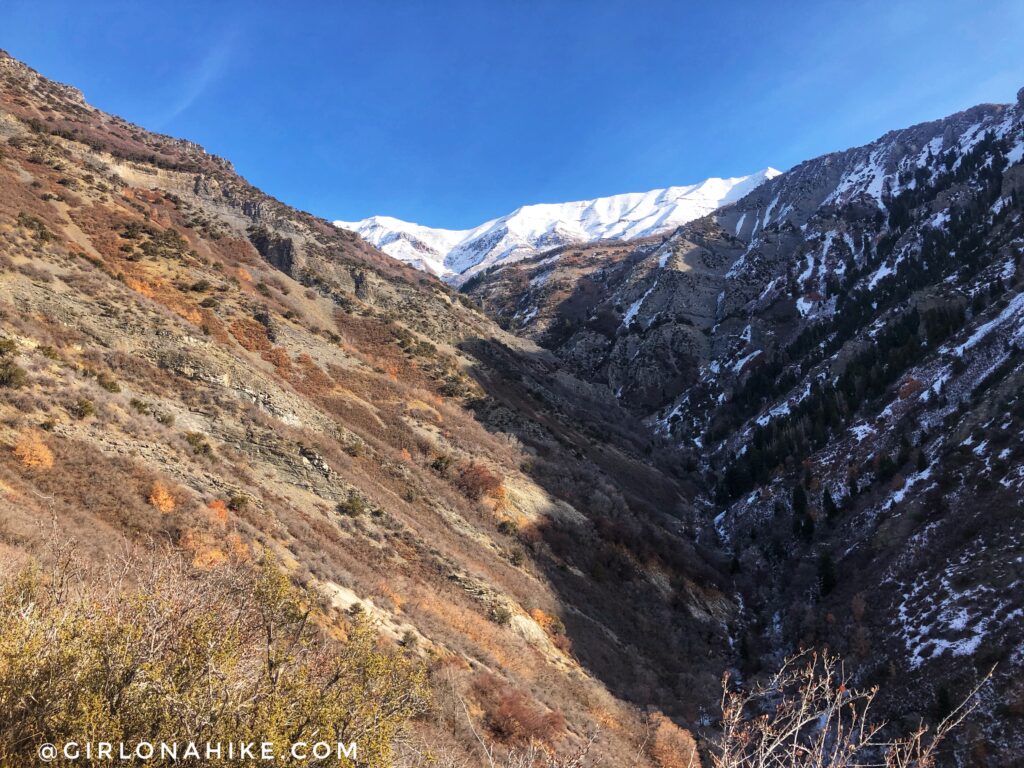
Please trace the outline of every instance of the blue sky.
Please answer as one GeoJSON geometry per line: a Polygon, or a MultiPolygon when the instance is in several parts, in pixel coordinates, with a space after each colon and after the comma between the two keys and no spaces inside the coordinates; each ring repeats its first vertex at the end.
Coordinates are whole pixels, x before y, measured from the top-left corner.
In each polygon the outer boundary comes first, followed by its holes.
{"type": "Polygon", "coordinates": [[[79,86],[93,104],[151,129],[194,140],[230,160],[251,182],[289,203],[328,218],[354,219],[381,212],[432,226],[468,227],[527,203],[572,200],[747,173],[769,165],[783,169],[817,154],[868,142],[887,130],[938,117],[983,101],[1011,101],[1024,82],[1024,3],[1019,0],[786,2],[510,2],[368,2],[65,2],[4,0],[0,7],[0,46],[52,78],[79,86]]]}

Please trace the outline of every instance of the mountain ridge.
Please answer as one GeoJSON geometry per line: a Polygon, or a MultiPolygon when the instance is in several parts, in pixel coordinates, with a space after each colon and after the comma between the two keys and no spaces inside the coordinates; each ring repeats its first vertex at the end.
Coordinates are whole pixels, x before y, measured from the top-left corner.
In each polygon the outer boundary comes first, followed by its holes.
{"type": "Polygon", "coordinates": [[[742,670],[752,674],[793,648],[826,645],[857,661],[859,682],[884,686],[883,706],[892,714],[944,712],[944,702],[999,665],[972,725],[976,765],[1011,766],[1024,754],[1021,689],[1024,537],[1024,169],[1024,88],[1014,104],[983,105],[888,133],[870,143],[806,160],[734,203],[652,242],[567,248],[556,261],[541,255],[482,274],[463,288],[508,329],[533,338],[556,354],[566,370],[607,390],[660,434],[695,449],[709,495],[696,502],[714,522],[714,541],[732,554],[738,600],[746,609],[736,641],[742,670]]]}
{"type": "Polygon", "coordinates": [[[514,262],[557,246],[603,240],[633,240],[663,233],[739,199],[759,185],[782,173],[769,167],[753,174],[728,178],[712,177],[694,184],[559,203],[528,204],[470,229],[456,230],[429,227],[386,216],[374,216],[358,221],[334,221],[335,226],[358,233],[369,242],[395,258],[456,284],[461,283],[483,270],[498,264],[514,262]]]}

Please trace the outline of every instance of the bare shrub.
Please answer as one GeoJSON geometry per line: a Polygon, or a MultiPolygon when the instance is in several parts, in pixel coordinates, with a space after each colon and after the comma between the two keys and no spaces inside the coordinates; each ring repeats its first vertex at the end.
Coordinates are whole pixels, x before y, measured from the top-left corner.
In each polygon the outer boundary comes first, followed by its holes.
{"type": "Polygon", "coordinates": [[[456,485],[467,498],[476,501],[486,496],[495,494],[502,486],[502,478],[482,464],[474,462],[464,465],[461,469],[455,481],[456,485]]]}
{"type": "Polygon", "coordinates": [[[780,670],[763,683],[746,692],[729,690],[728,674],[723,683],[721,734],[710,757],[712,768],[768,768],[778,766],[792,768],[933,768],[938,747],[978,704],[975,695],[991,674],[958,706],[931,731],[924,723],[907,736],[887,737],[887,723],[872,718],[871,711],[878,689],[855,689],[841,660],[834,654],[805,651],[787,660],[780,670]]]}
{"type": "Polygon", "coordinates": [[[491,673],[480,673],[474,680],[474,687],[485,714],[484,719],[488,728],[495,737],[506,742],[525,745],[537,740],[548,743],[565,728],[565,719],[559,712],[546,711],[525,692],[506,683],[491,673]]]}

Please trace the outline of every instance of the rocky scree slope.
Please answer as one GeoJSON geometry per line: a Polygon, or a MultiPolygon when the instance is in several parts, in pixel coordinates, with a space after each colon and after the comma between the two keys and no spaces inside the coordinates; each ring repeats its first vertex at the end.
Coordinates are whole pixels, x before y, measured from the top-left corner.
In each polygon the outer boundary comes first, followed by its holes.
{"type": "Polygon", "coordinates": [[[566,203],[528,205],[469,230],[449,230],[426,227],[385,216],[376,216],[356,222],[334,221],[336,226],[356,232],[370,243],[397,259],[438,276],[453,284],[460,284],[485,269],[517,261],[560,246],[608,240],[633,240],[669,231],[738,199],[767,180],[780,174],[778,170],[768,168],[750,175],[726,179],[710,178],[696,184],[566,203]]]}
{"type": "Polygon", "coordinates": [[[571,250],[569,258],[538,257],[482,275],[465,288],[506,326],[539,341],[579,378],[604,386],[658,433],[701,453],[693,472],[705,479],[717,540],[732,553],[738,598],[747,610],[743,628],[735,637],[738,670],[751,675],[801,644],[830,644],[857,663],[864,681],[885,683],[892,716],[935,719],[996,662],[996,680],[959,748],[979,765],[1012,765],[1024,751],[1024,690],[1020,683],[1024,652],[1024,431],[1024,164],[1024,89],[1013,105],[983,105],[940,120],[893,132],[866,146],[812,159],[769,181],[734,204],[654,241],[571,250]]]}
{"type": "Polygon", "coordinates": [[[556,753],[570,752],[599,730],[598,754],[618,764],[657,765],[649,729],[667,730],[681,740],[713,702],[735,607],[722,558],[702,545],[693,503],[696,490],[680,467],[693,458],[639,426],[606,390],[565,372],[553,353],[505,332],[449,287],[384,255],[355,236],[262,194],[195,144],[151,133],[89,106],[75,89],[52,82],[7,55],[0,55],[0,448],[0,548],[6,561],[48,557],[45,543],[55,535],[72,538],[100,564],[126,541],[168,541],[202,570],[271,552],[295,580],[315,590],[340,630],[354,611],[378,620],[383,639],[425,659],[436,695],[434,708],[409,737],[399,764],[420,766],[426,745],[454,766],[480,764],[477,732],[500,751],[537,741],[556,753]]]}

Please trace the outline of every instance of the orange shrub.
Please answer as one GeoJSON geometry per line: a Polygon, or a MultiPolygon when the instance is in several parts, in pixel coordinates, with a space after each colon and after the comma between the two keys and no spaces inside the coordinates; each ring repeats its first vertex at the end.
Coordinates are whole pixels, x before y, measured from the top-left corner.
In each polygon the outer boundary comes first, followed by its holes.
{"type": "Polygon", "coordinates": [[[898,392],[900,399],[906,400],[924,390],[924,384],[918,380],[911,377],[908,377],[900,386],[898,392]]]}
{"type": "Polygon", "coordinates": [[[530,615],[539,626],[546,631],[549,631],[554,623],[555,617],[538,608],[535,608],[530,611],[530,615]]]}
{"type": "Polygon", "coordinates": [[[296,359],[296,364],[301,372],[302,379],[299,385],[300,390],[309,395],[321,395],[335,390],[335,382],[328,374],[324,372],[308,354],[302,352],[296,359]]]}
{"type": "Polygon", "coordinates": [[[249,351],[265,351],[270,349],[272,345],[263,326],[254,320],[246,318],[235,319],[229,329],[231,333],[242,347],[249,351]]]}
{"type": "Polygon", "coordinates": [[[567,655],[571,654],[572,646],[571,641],[566,634],[566,630],[563,622],[559,617],[548,613],[539,608],[535,608],[530,611],[530,615],[537,623],[550,637],[554,646],[567,655]]]}
{"type": "Polygon", "coordinates": [[[565,634],[560,634],[552,636],[552,644],[567,656],[572,656],[572,643],[570,638],[565,634]]]}
{"type": "Polygon", "coordinates": [[[701,764],[696,743],[690,732],[682,728],[660,713],[656,713],[651,720],[654,730],[653,741],[651,752],[660,768],[700,768],[701,764]]]}
{"type": "Polygon", "coordinates": [[[503,484],[499,484],[497,488],[489,494],[495,503],[495,509],[498,510],[507,509],[508,504],[507,492],[503,484]]]}
{"type": "Polygon", "coordinates": [[[405,604],[405,598],[400,595],[386,582],[381,582],[378,587],[381,594],[389,600],[392,604],[395,612],[401,612],[405,604]]]}
{"type": "Polygon", "coordinates": [[[291,376],[291,360],[287,352],[284,348],[275,346],[270,349],[263,352],[260,356],[273,365],[281,376],[287,379],[291,376]]]}
{"type": "Polygon", "coordinates": [[[486,725],[496,737],[510,743],[526,744],[532,741],[552,742],[565,727],[565,719],[559,712],[546,711],[522,689],[512,687],[494,674],[481,672],[474,679],[473,685],[483,711],[486,725]]]}
{"type": "Polygon", "coordinates": [[[216,523],[221,527],[226,527],[228,521],[229,515],[227,504],[222,499],[215,499],[208,502],[207,506],[211,513],[216,523]]]}
{"type": "Polygon", "coordinates": [[[54,461],[53,453],[43,440],[41,435],[34,430],[25,430],[20,434],[13,450],[15,455],[24,467],[31,469],[47,470],[53,467],[54,461]]]}
{"type": "Polygon", "coordinates": [[[143,280],[132,277],[125,277],[125,284],[131,289],[149,298],[153,298],[155,295],[154,287],[149,283],[143,280]]]}
{"type": "Polygon", "coordinates": [[[232,559],[238,562],[243,562],[249,560],[251,552],[249,546],[242,539],[238,533],[230,533],[227,537],[226,542],[228,552],[232,559]]]}
{"type": "Polygon", "coordinates": [[[194,325],[200,325],[202,322],[202,313],[195,308],[173,302],[167,302],[167,306],[176,314],[194,325]]]}
{"type": "Polygon", "coordinates": [[[207,545],[199,545],[195,551],[192,564],[196,568],[202,570],[210,570],[222,564],[227,561],[227,556],[220,550],[207,545]]]}
{"type": "Polygon", "coordinates": [[[622,731],[624,722],[622,716],[617,712],[602,704],[593,704],[588,710],[589,716],[600,726],[602,730],[611,731],[622,731]]]}
{"type": "Polygon", "coordinates": [[[479,500],[485,496],[496,494],[502,486],[502,478],[482,464],[474,462],[463,466],[455,482],[456,486],[461,490],[466,497],[472,500],[479,500]]]}
{"type": "Polygon", "coordinates": [[[202,570],[210,570],[226,562],[229,558],[218,545],[212,536],[205,532],[189,528],[184,531],[180,542],[182,547],[191,552],[193,557],[192,562],[193,567],[202,570]]]}
{"type": "Polygon", "coordinates": [[[169,489],[160,480],[154,482],[148,497],[148,503],[162,513],[170,513],[175,509],[176,503],[174,498],[169,489]]]}

